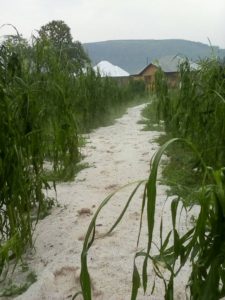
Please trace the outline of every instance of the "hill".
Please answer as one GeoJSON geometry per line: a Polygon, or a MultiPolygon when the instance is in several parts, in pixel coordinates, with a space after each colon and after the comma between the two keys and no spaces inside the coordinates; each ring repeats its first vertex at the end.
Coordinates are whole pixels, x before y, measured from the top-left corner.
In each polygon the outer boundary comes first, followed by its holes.
{"type": "Polygon", "coordinates": [[[89,43],[82,44],[84,47],[92,61],[93,65],[98,64],[101,60],[106,60],[113,64],[122,68],[131,74],[134,74],[143,69],[150,62],[165,56],[172,55],[186,56],[193,61],[195,61],[201,58],[209,57],[213,51],[221,57],[225,57],[225,49],[221,49],[218,47],[211,47],[208,45],[198,42],[194,42],[186,40],[172,39],[167,40],[117,40],[89,43]]]}

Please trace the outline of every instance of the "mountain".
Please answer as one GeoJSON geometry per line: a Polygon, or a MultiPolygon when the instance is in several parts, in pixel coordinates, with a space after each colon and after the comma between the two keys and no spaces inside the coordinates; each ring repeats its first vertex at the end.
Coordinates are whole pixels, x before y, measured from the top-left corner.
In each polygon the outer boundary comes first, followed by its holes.
{"type": "Polygon", "coordinates": [[[122,68],[131,74],[134,74],[142,70],[147,64],[164,56],[174,56],[178,55],[187,57],[193,61],[211,56],[212,52],[221,57],[225,57],[225,50],[215,46],[212,47],[208,45],[198,42],[194,42],[186,40],[172,39],[166,40],[115,40],[99,42],[87,43],[83,44],[83,45],[91,60],[93,65],[95,65],[104,60],[109,62],[122,68]]]}

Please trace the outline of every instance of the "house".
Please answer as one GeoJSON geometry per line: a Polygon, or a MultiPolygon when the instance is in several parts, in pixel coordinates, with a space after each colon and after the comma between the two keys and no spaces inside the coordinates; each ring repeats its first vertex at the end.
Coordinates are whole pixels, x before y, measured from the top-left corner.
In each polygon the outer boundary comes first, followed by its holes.
{"type": "MultiPolygon", "coordinates": [[[[179,79],[179,65],[184,59],[178,56],[166,56],[149,64],[139,73],[135,75],[131,75],[132,80],[143,80],[146,84],[146,88],[150,91],[154,91],[155,87],[155,75],[157,71],[161,68],[165,75],[167,79],[168,85],[171,89],[177,87],[179,79]]],[[[198,65],[190,61],[191,69],[197,69],[198,65]]]]}
{"type": "Polygon", "coordinates": [[[152,63],[151,63],[145,67],[140,73],[133,75],[131,75],[132,80],[142,80],[144,81],[146,85],[146,89],[149,91],[154,91],[155,85],[155,75],[159,68],[158,66],[152,63]]]}

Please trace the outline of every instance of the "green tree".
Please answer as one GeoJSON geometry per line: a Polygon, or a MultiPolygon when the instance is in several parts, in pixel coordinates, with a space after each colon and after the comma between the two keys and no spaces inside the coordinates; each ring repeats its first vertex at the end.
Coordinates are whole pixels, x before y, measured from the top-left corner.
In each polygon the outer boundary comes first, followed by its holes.
{"type": "Polygon", "coordinates": [[[67,46],[70,46],[72,43],[73,38],[72,37],[69,26],[63,21],[59,20],[53,20],[40,28],[39,33],[40,38],[49,40],[53,43],[55,47],[60,48],[67,46]]]}
{"type": "Polygon", "coordinates": [[[65,56],[66,60],[70,60],[73,65],[73,71],[78,74],[85,66],[90,64],[90,60],[88,56],[85,52],[80,42],[76,41],[73,41],[73,38],[71,34],[70,28],[64,21],[60,20],[53,20],[47,24],[42,26],[38,32],[39,34],[39,40],[49,41],[59,52],[61,56],[65,56]]]}

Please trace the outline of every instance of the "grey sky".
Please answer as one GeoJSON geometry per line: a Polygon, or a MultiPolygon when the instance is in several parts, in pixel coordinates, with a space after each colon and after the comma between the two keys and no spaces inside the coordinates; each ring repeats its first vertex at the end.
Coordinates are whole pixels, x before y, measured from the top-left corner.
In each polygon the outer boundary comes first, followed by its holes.
{"type": "MultiPolygon", "coordinates": [[[[64,20],[71,29],[74,38],[83,42],[89,42],[116,39],[158,39],[179,38],[208,43],[208,37],[212,44],[225,48],[225,0],[0,0],[0,25],[6,23],[13,23],[25,37],[29,38],[33,30],[38,29],[43,25],[54,19],[64,20]]],[[[0,35],[5,34],[5,29],[0,29],[0,35]]]]}

